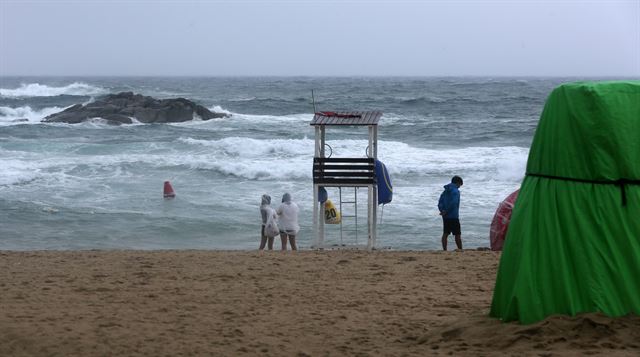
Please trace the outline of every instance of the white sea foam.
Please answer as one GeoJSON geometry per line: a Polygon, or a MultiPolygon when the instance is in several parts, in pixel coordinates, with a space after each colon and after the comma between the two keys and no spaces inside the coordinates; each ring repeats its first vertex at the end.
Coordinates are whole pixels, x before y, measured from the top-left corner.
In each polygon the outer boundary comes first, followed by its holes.
{"type": "Polygon", "coordinates": [[[233,128],[237,128],[237,124],[241,124],[256,127],[260,127],[261,130],[269,129],[282,131],[282,125],[302,124],[306,129],[313,116],[312,114],[293,114],[280,116],[274,115],[257,115],[237,113],[232,112],[218,106],[209,107],[210,110],[221,113],[226,113],[232,116],[228,118],[222,118],[207,120],[200,120],[194,117],[195,121],[190,121],[178,123],[172,123],[169,125],[178,126],[185,126],[190,127],[197,126],[201,129],[205,130],[222,131],[234,130],[228,126],[222,127],[221,122],[229,123],[233,128]]]}
{"type": "Polygon", "coordinates": [[[233,102],[245,102],[252,101],[257,99],[257,97],[251,96],[247,97],[245,96],[241,96],[239,97],[228,99],[228,101],[233,102]]]}
{"type": "Polygon", "coordinates": [[[79,82],[73,82],[75,83],[60,87],[54,87],[37,83],[21,84],[20,87],[11,89],[7,88],[0,88],[0,96],[12,98],[25,97],[46,97],[62,95],[70,95],[91,96],[103,94],[108,92],[103,88],[93,86],[79,82]]]}
{"type": "Polygon", "coordinates": [[[219,113],[231,114],[233,113],[225,109],[218,105],[214,105],[216,106],[209,107],[208,109],[214,112],[219,113]]]}
{"type": "MultiPolygon", "coordinates": [[[[417,148],[401,142],[381,141],[379,145],[380,159],[385,162],[391,175],[406,176],[436,176],[457,173],[473,173],[487,179],[497,178],[501,180],[516,181],[522,179],[529,149],[517,147],[476,147],[457,149],[433,149],[417,148]]],[[[207,147],[213,159],[212,164],[201,166],[212,168],[227,174],[237,175],[249,179],[259,179],[289,177],[311,177],[310,167],[313,154],[314,140],[308,139],[274,139],[264,140],[240,137],[228,137],[220,140],[205,140],[180,137],[179,141],[192,145],[207,147]]],[[[328,142],[334,157],[364,157],[367,141],[361,140],[335,140],[328,142]]]]}
{"type": "Polygon", "coordinates": [[[5,185],[12,185],[30,182],[37,178],[40,174],[34,169],[32,164],[21,160],[13,159],[0,159],[0,165],[2,168],[2,172],[0,175],[0,186],[5,185]]]}
{"type": "Polygon", "coordinates": [[[188,144],[204,146],[212,149],[211,153],[214,153],[241,159],[244,158],[250,159],[275,157],[279,158],[297,156],[313,155],[313,141],[308,139],[272,139],[264,140],[245,137],[227,137],[219,140],[207,140],[187,138],[180,138],[179,141],[184,142],[188,144]]]}
{"type": "Polygon", "coordinates": [[[66,108],[54,107],[48,107],[38,110],[34,110],[29,106],[25,106],[16,108],[6,107],[0,107],[0,125],[32,123],[38,123],[47,116],[64,110],[66,108]],[[19,119],[28,119],[28,122],[15,122],[19,119]]]}
{"type": "MultiPolygon", "coordinates": [[[[314,140],[308,138],[298,139],[259,139],[244,137],[229,137],[218,140],[207,140],[182,137],[177,141],[188,146],[181,148],[159,148],[150,144],[121,154],[83,156],[74,156],[74,152],[85,144],[78,144],[64,149],[66,155],[43,160],[28,158],[24,160],[14,158],[1,161],[3,172],[0,180],[4,185],[34,179],[34,172],[40,171],[69,173],[81,165],[97,172],[105,171],[118,177],[119,167],[123,165],[184,168],[210,170],[226,176],[232,176],[250,180],[310,179],[314,140]]],[[[497,185],[518,183],[523,177],[529,149],[518,147],[475,147],[455,149],[431,149],[414,147],[403,142],[381,141],[379,145],[380,158],[386,165],[394,181],[411,182],[424,178],[447,177],[456,174],[474,178],[475,180],[497,185]]],[[[335,140],[328,142],[335,157],[364,157],[367,140],[335,140]]],[[[85,125],[104,125],[94,123],[85,125]]]]}
{"type": "Polygon", "coordinates": [[[278,116],[274,115],[256,115],[236,113],[232,113],[234,120],[239,121],[250,123],[287,123],[298,122],[307,124],[313,119],[313,114],[308,113],[300,114],[294,114],[278,116]]]}

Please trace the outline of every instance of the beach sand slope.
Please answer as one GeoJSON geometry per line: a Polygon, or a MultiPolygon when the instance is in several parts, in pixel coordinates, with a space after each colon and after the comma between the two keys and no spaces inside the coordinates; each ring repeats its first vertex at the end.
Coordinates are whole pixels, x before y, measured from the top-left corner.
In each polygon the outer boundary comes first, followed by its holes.
{"type": "Polygon", "coordinates": [[[587,314],[576,317],[554,316],[535,324],[502,323],[487,316],[500,254],[488,251],[442,252],[348,251],[253,252],[241,251],[75,251],[14,252],[0,252],[0,356],[91,356],[124,355],[168,356],[191,355],[337,356],[346,355],[423,356],[432,355],[479,356],[509,355],[530,356],[572,356],[592,355],[629,356],[640,355],[640,317],[632,316],[614,319],[596,314],[587,314]]]}

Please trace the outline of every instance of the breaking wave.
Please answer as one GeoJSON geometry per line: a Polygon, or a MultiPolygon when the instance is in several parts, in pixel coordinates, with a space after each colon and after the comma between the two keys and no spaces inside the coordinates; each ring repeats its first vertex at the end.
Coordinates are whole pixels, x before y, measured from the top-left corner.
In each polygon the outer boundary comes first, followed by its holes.
{"type": "Polygon", "coordinates": [[[86,96],[91,96],[105,94],[109,92],[106,89],[79,82],[73,82],[75,83],[60,87],[54,87],[37,83],[21,84],[21,86],[13,89],[5,88],[0,88],[0,96],[9,98],[32,97],[49,97],[63,95],[86,96]]]}
{"type": "Polygon", "coordinates": [[[61,111],[65,109],[60,107],[47,107],[39,110],[35,110],[29,106],[25,106],[14,108],[0,106],[0,125],[39,123],[47,116],[61,111]]]}

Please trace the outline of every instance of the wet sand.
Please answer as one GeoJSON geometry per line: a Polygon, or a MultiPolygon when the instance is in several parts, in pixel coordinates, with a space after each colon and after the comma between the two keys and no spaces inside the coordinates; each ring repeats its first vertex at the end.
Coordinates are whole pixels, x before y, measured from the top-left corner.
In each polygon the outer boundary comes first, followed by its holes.
{"type": "Polygon", "coordinates": [[[521,355],[528,356],[581,356],[588,355],[631,356],[640,355],[640,316],[631,316],[614,319],[597,314],[587,314],[574,317],[554,316],[533,325],[506,324],[488,317],[499,254],[488,251],[442,252],[348,251],[253,252],[241,251],[77,251],[9,252],[0,252],[0,356],[119,356],[137,355],[156,356],[206,355],[221,356],[338,356],[347,355],[398,356],[459,355],[466,356],[521,355]]]}

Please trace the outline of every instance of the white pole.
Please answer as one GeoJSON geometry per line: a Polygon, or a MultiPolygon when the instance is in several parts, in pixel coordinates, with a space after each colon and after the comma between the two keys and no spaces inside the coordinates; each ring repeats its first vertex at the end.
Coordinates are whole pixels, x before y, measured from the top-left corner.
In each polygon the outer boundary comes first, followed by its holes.
{"type": "Polygon", "coordinates": [[[314,241],[314,245],[317,250],[319,245],[318,223],[318,185],[314,184],[313,187],[313,225],[315,236],[314,241]]]}
{"type": "Polygon", "coordinates": [[[320,131],[320,156],[318,156],[324,158],[326,157],[325,148],[326,140],[325,142],[326,137],[325,130],[325,126],[321,126],[320,131]]]}
{"type": "Polygon", "coordinates": [[[376,243],[377,237],[377,213],[378,201],[377,203],[378,198],[377,185],[373,187],[372,192],[373,190],[372,209],[372,248],[374,248],[376,243]]]}
{"type": "Polygon", "coordinates": [[[317,157],[321,157],[320,154],[321,153],[320,148],[320,126],[315,125],[315,144],[314,157],[319,158],[317,157]]]}
{"type": "Polygon", "coordinates": [[[368,128],[369,135],[368,142],[368,149],[367,156],[370,158],[374,157],[373,138],[373,126],[369,125],[368,128]]]}
{"type": "Polygon", "coordinates": [[[368,185],[368,235],[367,246],[367,250],[371,250],[373,246],[372,236],[373,232],[372,225],[372,185],[368,185]]]}
{"type": "Polygon", "coordinates": [[[377,134],[378,130],[377,126],[373,126],[373,158],[376,159],[377,159],[378,149],[378,145],[377,134]]]}
{"type": "MultiPolygon", "coordinates": [[[[315,237],[314,240],[314,244],[317,250],[319,247],[320,239],[320,235],[318,221],[318,199],[319,189],[317,184],[313,184],[313,228],[315,237]]],[[[315,139],[314,158],[318,158],[321,157],[320,140],[321,142],[321,133],[320,126],[315,125],[315,139]]]]}
{"type": "MultiPolygon", "coordinates": [[[[320,204],[320,211],[318,216],[317,217],[319,220],[319,248],[324,248],[325,228],[324,215],[325,209],[325,205],[326,201],[320,204]]],[[[318,203],[315,204],[318,205],[318,203]]]]}

